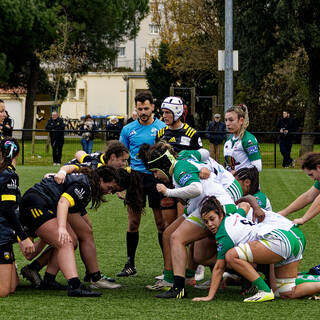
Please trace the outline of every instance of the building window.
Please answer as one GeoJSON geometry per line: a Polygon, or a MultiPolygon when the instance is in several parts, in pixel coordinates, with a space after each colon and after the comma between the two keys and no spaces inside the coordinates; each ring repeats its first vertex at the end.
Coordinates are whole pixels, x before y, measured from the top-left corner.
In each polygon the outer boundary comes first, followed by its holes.
{"type": "Polygon", "coordinates": [[[76,96],[76,89],[72,88],[70,89],[69,90],[69,97],[70,99],[74,99],[76,96]]]}
{"type": "Polygon", "coordinates": [[[84,98],[84,89],[79,89],[79,100],[83,100],[84,98]]]}
{"type": "Polygon", "coordinates": [[[155,24],[149,24],[149,30],[150,34],[159,34],[159,25],[155,24]]]}
{"type": "Polygon", "coordinates": [[[119,47],[119,56],[121,57],[125,57],[125,49],[127,48],[123,47],[119,47]]]}

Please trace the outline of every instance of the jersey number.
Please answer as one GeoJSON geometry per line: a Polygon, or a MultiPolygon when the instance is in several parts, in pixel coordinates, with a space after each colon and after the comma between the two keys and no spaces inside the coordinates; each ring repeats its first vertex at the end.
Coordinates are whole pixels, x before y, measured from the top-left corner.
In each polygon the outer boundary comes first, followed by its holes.
{"type": "Polygon", "coordinates": [[[251,226],[255,225],[255,223],[245,219],[243,219],[239,221],[241,222],[241,223],[245,225],[250,225],[251,226]]]}

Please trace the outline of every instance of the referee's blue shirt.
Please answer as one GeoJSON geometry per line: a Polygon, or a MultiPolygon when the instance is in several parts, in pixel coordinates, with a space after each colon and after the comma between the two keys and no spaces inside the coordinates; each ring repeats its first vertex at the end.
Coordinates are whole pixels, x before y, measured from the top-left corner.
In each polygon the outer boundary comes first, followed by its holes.
{"type": "Polygon", "coordinates": [[[134,121],[123,127],[120,136],[120,141],[129,149],[130,155],[130,167],[135,170],[143,173],[152,174],[145,167],[141,159],[138,158],[138,154],[141,144],[146,143],[151,145],[155,143],[156,136],[159,129],[166,127],[165,123],[156,118],[151,125],[141,125],[138,119],[134,121]]]}

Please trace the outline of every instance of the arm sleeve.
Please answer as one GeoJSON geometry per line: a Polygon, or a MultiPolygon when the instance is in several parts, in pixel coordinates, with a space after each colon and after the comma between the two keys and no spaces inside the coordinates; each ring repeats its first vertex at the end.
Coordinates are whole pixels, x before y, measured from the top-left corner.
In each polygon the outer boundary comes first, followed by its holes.
{"type": "Polygon", "coordinates": [[[15,211],[17,208],[17,206],[5,206],[4,208],[3,206],[2,214],[6,219],[9,223],[11,227],[15,230],[16,234],[19,238],[22,241],[26,239],[28,237],[18,218],[17,213],[16,215],[15,211]]]}
{"type": "Polygon", "coordinates": [[[225,254],[226,256],[227,251],[234,247],[234,243],[232,241],[229,236],[225,235],[224,237],[219,238],[219,240],[217,240],[217,259],[225,259],[225,254]]]}
{"type": "Polygon", "coordinates": [[[49,120],[46,125],[46,130],[52,130],[52,128],[53,128],[50,120],[49,120]]]}
{"type": "Polygon", "coordinates": [[[262,160],[260,159],[258,160],[251,161],[252,165],[256,167],[259,173],[260,172],[262,171],[262,160]]]}
{"type": "Polygon", "coordinates": [[[65,129],[65,125],[63,120],[61,117],[59,120],[59,125],[57,129],[60,130],[64,130],[65,129]]]}
{"type": "Polygon", "coordinates": [[[191,140],[191,145],[193,149],[197,150],[203,147],[203,144],[200,136],[198,132],[196,132],[193,136],[191,140]]]}
{"type": "Polygon", "coordinates": [[[249,160],[253,165],[257,167],[258,171],[261,171],[262,170],[262,166],[260,150],[258,142],[254,136],[253,136],[249,139],[251,140],[246,140],[242,142],[242,145],[244,150],[247,155],[249,160]],[[257,162],[254,161],[259,161],[260,159],[260,164],[257,162]],[[260,170],[258,168],[260,165],[260,170]]]}
{"type": "Polygon", "coordinates": [[[210,155],[209,151],[206,149],[203,148],[196,150],[200,153],[201,157],[201,161],[205,162],[206,161],[209,159],[210,155]]]}
{"type": "Polygon", "coordinates": [[[120,135],[120,142],[122,142],[126,147],[127,148],[129,149],[128,141],[126,133],[124,129],[122,129],[120,135]]]}
{"type": "Polygon", "coordinates": [[[66,198],[69,202],[70,203],[70,207],[69,211],[72,212],[78,212],[84,209],[88,204],[90,200],[90,187],[84,184],[71,184],[65,191],[61,196],[62,197],[66,198]]]}
{"type": "Polygon", "coordinates": [[[170,197],[175,197],[183,199],[188,199],[197,197],[200,195],[201,195],[203,189],[201,183],[197,182],[192,182],[191,184],[181,188],[171,189],[167,189],[165,196],[170,197]]]}

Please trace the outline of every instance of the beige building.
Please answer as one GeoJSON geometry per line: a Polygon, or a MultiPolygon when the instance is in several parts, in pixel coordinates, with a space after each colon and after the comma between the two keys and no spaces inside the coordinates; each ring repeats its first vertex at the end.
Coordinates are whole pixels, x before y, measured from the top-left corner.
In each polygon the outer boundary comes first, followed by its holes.
{"type": "Polygon", "coordinates": [[[140,28],[139,32],[135,40],[129,40],[123,43],[118,43],[119,53],[118,57],[115,62],[115,67],[121,67],[130,68],[135,71],[142,72],[145,70],[146,65],[148,65],[148,61],[147,57],[153,49],[153,44],[157,44],[160,40],[159,31],[159,26],[153,22],[151,14],[149,14],[145,19],[141,21],[140,28]],[[133,52],[136,51],[136,53],[133,52]]]}
{"type": "Polygon", "coordinates": [[[75,88],[69,89],[69,93],[68,96],[62,104],[61,109],[61,116],[65,118],[78,119],[87,114],[99,116],[112,115],[117,115],[126,117],[131,115],[134,108],[134,98],[137,92],[148,89],[144,73],[130,73],[101,73],[91,72],[78,80],[75,88]]]}
{"type": "MultiPolygon", "coordinates": [[[[4,89],[0,88],[0,97],[5,103],[6,109],[9,115],[13,121],[12,126],[13,124],[14,129],[22,129],[25,115],[26,89],[19,87],[19,88],[9,89],[4,89]]],[[[13,132],[13,136],[19,138],[21,137],[21,132],[13,132]]]]}

